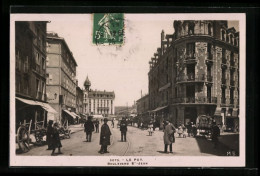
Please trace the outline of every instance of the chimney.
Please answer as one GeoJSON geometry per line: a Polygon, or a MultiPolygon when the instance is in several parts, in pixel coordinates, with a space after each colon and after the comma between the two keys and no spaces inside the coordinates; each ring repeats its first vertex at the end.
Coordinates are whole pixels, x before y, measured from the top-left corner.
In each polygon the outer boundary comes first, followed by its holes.
{"type": "Polygon", "coordinates": [[[142,97],[142,89],[141,91],[141,99],[142,97]]]}

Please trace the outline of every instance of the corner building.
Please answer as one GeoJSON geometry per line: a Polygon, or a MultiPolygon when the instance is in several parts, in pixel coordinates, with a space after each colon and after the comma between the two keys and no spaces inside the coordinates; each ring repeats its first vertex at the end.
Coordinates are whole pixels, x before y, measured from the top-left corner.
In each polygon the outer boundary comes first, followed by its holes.
{"type": "Polygon", "coordinates": [[[183,21],[174,21],[173,26],[175,30],[174,35],[165,35],[163,30],[161,34],[161,46],[154,55],[150,62],[149,81],[149,101],[150,111],[157,117],[170,120],[175,124],[192,122],[196,122],[198,115],[212,115],[218,124],[225,124],[228,129],[235,131],[238,129],[239,105],[239,33],[233,28],[228,28],[227,21],[195,21],[185,20],[183,21]]]}
{"type": "Polygon", "coordinates": [[[77,88],[76,71],[77,64],[73,55],[64,38],[60,37],[55,33],[51,32],[47,34],[47,57],[46,61],[47,71],[46,69],[47,75],[47,85],[46,87],[47,91],[47,95],[49,104],[59,113],[55,114],[54,120],[63,124],[64,121],[68,120],[70,124],[73,124],[75,119],[77,118],[75,114],[76,110],[76,86],[77,88]]]}

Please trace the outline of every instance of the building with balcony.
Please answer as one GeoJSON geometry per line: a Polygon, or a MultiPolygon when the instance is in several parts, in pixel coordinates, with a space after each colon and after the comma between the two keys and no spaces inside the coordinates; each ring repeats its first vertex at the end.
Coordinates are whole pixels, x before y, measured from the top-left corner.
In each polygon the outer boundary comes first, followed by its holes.
{"type": "Polygon", "coordinates": [[[175,33],[169,35],[165,35],[163,30],[161,34],[161,46],[150,60],[150,70],[148,74],[149,80],[149,104],[150,110],[154,115],[164,119],[168,119],[177,125],[180,123],[186,124],[189,122],[196,122],[197,115],[212,115],[218,124],[224,124],[229,128],[234,130],[238,126],[239,104],[239,34],[234,28],[228,28],[227,21],[197,21],[185,20],[183,21],[174,21],[173,25],[175,33]]]}
{"type": "Polygon", "coordinates": [[[59,37],[57,33],[51,32],[47,34],[47,53],[46,64],[47,72],[46,70],[47,78],[47,87],[46,85],[47,93],[47,98],[50,105],[58,112],[55,116],[55,121],[63,123],[64,121],[68,120],[70,124],[74,123],[74,122],[77,117],[74,113],[76,112],[76,86],[77,88],[76,79],[76,70],[77,64],[72,52],[70,50],[64,38],[59,37]]]}
{"type": "Polygon", "coordinates": [[[104,90],[105,91],[94,90],[90,89],[91,83],[87,75],[85,82],[84,83],[85,90],[83,91],[84,93],[83,107],[83,111],[86,116],[91,115],[101,115],[104,117],[111,117],[115,114],[114,105],[115,94],[113,91],[111,92],[104,90]]]}
{"type": "Polygon", "coordinates": [[[16,104],[16,125],[25,123],[23,122],[29,123],[32,119],[32,125],[31,129],[37,128],[36,122],[41,122],[42,124],[37,125],[47,124],[47,117],[52,115],[55,111],[48,105],[46,97],[46,31],[46,21],[16,21],[15,24],[15,82],[16,104]]]}

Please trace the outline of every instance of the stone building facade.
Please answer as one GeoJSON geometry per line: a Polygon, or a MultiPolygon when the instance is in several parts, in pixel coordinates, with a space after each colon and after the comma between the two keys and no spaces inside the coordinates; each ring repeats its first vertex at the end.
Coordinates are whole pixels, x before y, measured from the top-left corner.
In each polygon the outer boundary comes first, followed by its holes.
{"type": "Polygon", "coordinates": [[[56,112],[47,104],[46,87],[46,30],[47,22],[43,21],[16,21],[15,24],[15,82],[16,104],[16,119],[17,127],[25,122],[28,123],[32,120],[32,124],[31,129],[36,129],[38,125],[46,125],[48,115],[56,112]],[[37,126],[35,122],[39,122],[37,126]]]}
{"type": "Polygon", "coordinates": [[[161,46],[154,55],[150,62],[149,81],[149,95],[150,109],[155,115],[159,115],[160,117],[169,119],[175,124],[192,122],[196,122],[196,118],[200,115],[212,115],[219,124],[224,124],[230,129],[235,130],[238,125],[239,103],[239,33],[233,28],[228,28],[227,21],[195,21],[174,21],[173,25],[175,31],[173,35],[165,35],[163,30],[161,34],[161,46]]]}
{"type": "Polygon", "coordinates": [[[147,94],[141,97],[141,98],[136,101],[137,110],[137,114],[138,116],[147,115],[147,114],[149,110],[149,95],[147,94]]]}
{"type": "Polygon", "coordinates": [[[84,83],[84,88],[85,88],[83,92],[84,92],[83,105],[83,111],[86,116],[91,115],[102,115],[103,117],[107,117],[111,116],[115,114],[114,99],[115,101],[115,94],[114,92],[102,91],[94,90],[90,89],[91,85],[91,83],[87,75],[85,82],[84,83]]]}
{"type": "Polygon", "coordinates": [[[115,93],[113,92],[102,91],[94,90],[90,90],[88,96],[88,103],[89,113],[95,115],[102,115],[103,117],[107,117],[110,115],[114,115],[114,105],[115,93]]]}
{"type": "Polygon", "coordinates": [[[59,37],[57,33],[48,33],[47,38],[47,57],[46,61],[47,69],[47,92],[48,100],[52,107],[58,112],[55,116],[54,120],[63,123],[64,120],[69,120],[69,123],[73,123],[73,119],[76,119],[75,114],[71,114],[70,112],[76,112],[76,70],[77,64],[74,57],[67,44],[64,38],[59,37]]]}

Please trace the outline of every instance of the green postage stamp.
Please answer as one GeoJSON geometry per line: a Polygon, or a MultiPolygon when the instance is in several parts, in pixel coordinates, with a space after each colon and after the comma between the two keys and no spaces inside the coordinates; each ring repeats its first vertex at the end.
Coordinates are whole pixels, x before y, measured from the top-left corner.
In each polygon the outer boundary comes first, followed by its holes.
{"type": "Polygon", "coordinates": [[[124,14],[122,13],[94,13],[93,18],[93,44],[100,45],[122,45],[124,42],[124,14]]]}

